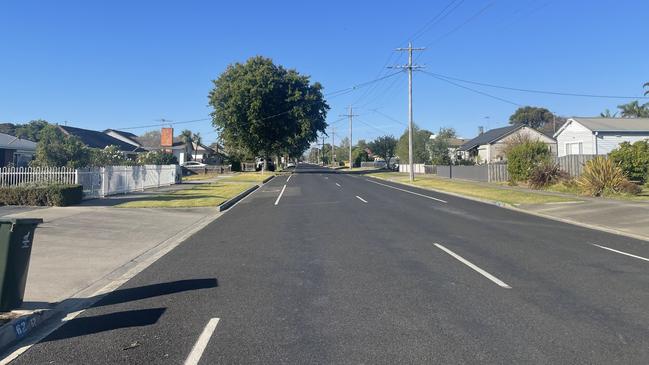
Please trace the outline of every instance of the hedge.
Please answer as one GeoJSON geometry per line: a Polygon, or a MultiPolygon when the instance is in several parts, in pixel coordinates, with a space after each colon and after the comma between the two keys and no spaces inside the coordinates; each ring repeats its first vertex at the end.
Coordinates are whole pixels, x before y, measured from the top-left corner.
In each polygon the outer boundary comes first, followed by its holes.
{"type": "Polygon", "coordinates": [[[83,193],[83,187],[80,185],[40,185],[37,186],[0,187],[0,205],[15,205],[38,206],[66,206],[78,204],[82,201],[83,193]]]}

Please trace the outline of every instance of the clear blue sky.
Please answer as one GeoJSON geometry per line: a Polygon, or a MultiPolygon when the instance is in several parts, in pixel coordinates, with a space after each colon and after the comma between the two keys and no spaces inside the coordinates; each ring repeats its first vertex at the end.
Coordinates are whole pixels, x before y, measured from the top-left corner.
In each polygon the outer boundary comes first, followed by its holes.
{"type": "MultiPolygon", "coordinates": [[[[451,0],[411,0],[407,2],[347,1],[55,1],[5,0],[0,5],[0,121],[23,122],[39,118],[89,129],[122,128],[155,124],[160,117],[180,122],[208,117],[207,96],[212,81],[230,64],[258,54],[272,58],[275,62],[310,75],[331,93],[392,71],[383,69],[383,64],[404,63],[405,57],[391,50],[403,45],[442,10],[451,0]]],[[[525,88],[612,95],[642,95],[642,83],[649,81],[649,30],[647,20],[649,1],[643,0],[493,0],[455,0],[456,9],[415,38],[415,45],[429,47],[416,58],[430,72],[483,82],[525,88]]],[[[478,124],[491,128],[504,125],[515,106],[453,86],[421,73],[415,73],[415,121],[421,126],[434,131],[443,126],[454,127],[463,137],[474,137],[478,124]]],[[[404,123],[407,119],[407,77],[404,73],[353,93],[330,99],[330,122],[337,120],[351,102],[359,108],[354,137],[370,139],[385,132],[399,136],[405,127],[372,110],[376,109],[404,123]]],[[[612,109],[626,100],[615,100],[537,95],[466,85],[514,102],[546,107],[561,115],[595,115],[607,108],[612,109]]],[[[200,131],[209,142],[216,137],[209,121],[175,126],[200,131]]],[[[338,134],[347,134],[347,122],[338,122],[338,134]]],[[[138,134],[152,128],[130,130],[138,134]]]]}

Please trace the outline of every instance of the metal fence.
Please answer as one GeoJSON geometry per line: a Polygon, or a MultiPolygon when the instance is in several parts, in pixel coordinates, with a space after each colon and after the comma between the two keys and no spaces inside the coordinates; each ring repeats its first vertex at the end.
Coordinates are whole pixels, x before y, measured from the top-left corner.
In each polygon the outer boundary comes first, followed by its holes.
{"type": "Polygon", "coordinates": [[[63,167],[4,167],[0,169],[0,186],[14,186],[32,184],[75,184],[77,180],[77,174],[75,169],[63,167]]]}
{"type": "MultiPolygon", "coordinates": [[[[425,165],[423,164],[413,164],[413,169],[414,173],[418,174],[422,174],[426,173],[425,170],[425,165]]],[[[409,166],[409,164],[399,164],[399,172],[408,172],[410,171],[409,166]]]]}

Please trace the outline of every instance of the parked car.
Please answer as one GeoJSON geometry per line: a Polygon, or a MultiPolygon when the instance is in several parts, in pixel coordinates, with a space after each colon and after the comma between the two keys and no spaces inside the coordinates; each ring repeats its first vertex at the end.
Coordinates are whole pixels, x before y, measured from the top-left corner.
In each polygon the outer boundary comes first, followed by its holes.
{"type": "Polygon", "coordinates": [[[189,168],[197,168],[206,167],[207,165],[203,163],[196,161],[187,161],[183,163],[182,162],[181,166],[189,168]]]}
{"type": "MultiPolygon", "coordinates": [[[[264,162],[263,158],[258,158],[255,165],[256,171],[261,171],[263,167],[264,162]]],[[[267,159],[266,162],[267,170],[269,171],[273,171],[275,170],[275,166],[272,160],[271,159],[267,159]]]]}
{"type": "Polygon", "coordinates": [[[290,162],[286,164],[285,168],[294,168],[296,167],[295,163],[291,162],[290,162]]]}

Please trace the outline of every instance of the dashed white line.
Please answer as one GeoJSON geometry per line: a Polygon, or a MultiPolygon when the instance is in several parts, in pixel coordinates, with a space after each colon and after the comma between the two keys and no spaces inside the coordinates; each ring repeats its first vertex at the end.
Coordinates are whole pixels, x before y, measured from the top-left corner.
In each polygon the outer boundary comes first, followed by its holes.
{"type": "Polygon", "coordinates": [[[342,186],[338,183],[334,183],[339,187],[340,187],[342,186]]]}
{"type": "Polygon", "coordinates": [[[366,181],[383,186],[397,190],[408,193],[426,198],[444,203],[447,203],[447,201],[429,196],[427,195],[418,193],[404,189],[385,184],[367,179],[366,180],[366,181]]]}
{"type": "Polygon", "coordinates": [[[618,253],[624,255],[628,256],[642,260],[647,261],[649,261],[649,258],[647,258],[635,255],[621,251],[617,250],[607,247],[596,244],[591,244],[593,245],[603,249],[618,253]]]}
{"type": "Polygon", "coordinates": [[[356,196],[356,198],[357,198],[364,203],[368,203],[367,201],[359,196],[356,196]]]}
{"type": "Polygon", "coordinates": [[[501,287],[508,289],[512,289],[509,285],[473,264],[459,255],[439,244],[435,243],[434,245],[447,253],[459,261],[463,263],[487,278],[501,287]]]}
{"type": "Polygon", "coordinates": [[[186,365],[194,365],[198,364],[207,345],[211,337],[214,332],[219,321],[219,318],[211,318],[206,325],[192,349],[189,355],[186,359],[184,363],[186,365]]]}
{"type": "Polygon", "coordinates": [[[289,177],[288,177],[286,182],[288,183],[293,175],[289,175],[289,177]]]}
{"type": "Polygon", "coordinates": [[[285,184],[282,189],[275,202],[274,205],[278,205],[279,202],[286,188],[286,184],[285,184]]]}

